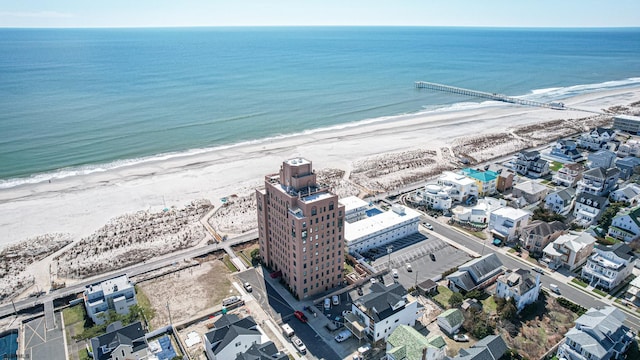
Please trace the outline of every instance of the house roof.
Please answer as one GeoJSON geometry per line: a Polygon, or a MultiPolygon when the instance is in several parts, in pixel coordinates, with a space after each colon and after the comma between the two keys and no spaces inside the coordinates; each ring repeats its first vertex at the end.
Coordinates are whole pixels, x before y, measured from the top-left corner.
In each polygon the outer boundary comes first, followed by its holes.
{"type": "Polygon", "coordinates": [[[585,177],[589,176],[604,179],[608,178],[608,177],[616,175],[620,173],[620,170],[614,167],[614,168],[605,169],[601,167],[598,167],[588,170],[583,173],[583,177],[585,177]]]}
{"type": "Polygon", "coordinates": [[[467,176],[480,181],[483,182],[495,181],[499,174],[493,171],[482,171],[470,168],[466,168],[462,170],[464,174],[468,175],[467,176]]]}
{"type": "Polygon", "coordinates": [[[569,203],[574,197],[577,191],[573,188],[565,188],[561,190],[560,190],[554,193],[556,194],[563,200],[565,204],[569,203]]]}
{"type": "Polygon", "coordinates": [[[623,158],[619,159],[616,160],[616,166],[620,166],[632,168],[633,167],[640,165],[640,158],[638,158],[634,156],[628,156],[623,158]]]}
{"type": "Polygon", "coordinates": [[[240,319],[236,314],[223,314],[214,324],[215,328],[205,334],[206,339],[211,346],[213,353],[216,354],[220,352],[236,338],[241,335],[256,335],[260,336],[260,332],[255,329],[257,325],[251,316],[240,319]]]}
{"type": "Polygon", "coordinates": [[[606,197],[597,196],[589,193],[582,192],[577,195],[576,200],[578,203],[586,205],[597,209],[601,209],[608,203],[606,197]]]}
{"type": "Polygon", "coordinates": [[[370,293],[363,296],[356,301],[367,309],[367,314],[373,318],[376,322],[385,319],[393,314],[403,310],[405,306],[400,306],[394,309],[394,306],[401,302],[407,294],[406,289],[400,284],[394,284],[386,286],[379,282],[371,284],[370,293]]]}
{"type": "Polygon", "coordinates": [[[636,207],[623,212],[620,212],[617,216],[616,214],[615,218],[626,216],[630,216],[629,217],[636,225],[640,227],[640,206],[636,207]]]}
{"type": "Polygon", "coordinates": [[[600,135],[605,134],[612,135],[614,132],[614,130],[600,127],[596,127],[595,131],[600,135]]]}
{"type": "Polygon", "coordinates": [[[476,287],[476,283],[473,280],[470,273],[467,271],[457,271],[446,277],[455,283],[466,291],[469,291],[476,287]]]}
{"type": "Polygon", "coordinates": [[[435,347],[422,335],[412,327],[405,325],[399,325],[391,334],[386,341],[394,348],[389,352],[399,355],[405,355],[403,356],[393,356],[396,358],[410,360],[422,360],[423,349],[429,347],[435,347]]]}
{"type": "Polygon", "coordinates": [[[629,260],[635,257],[635,253],[631,247],[624,243],[617,243],[612,246],[598,245],[597,244],[597,248],[602,251],[608,251],[612,252],[617,256],[625,260],[629,260]]]}
{"type": "Polygon", "coordinates": [[[435,282],[431,279],[427,279],[419,284],[418,285],[419,288],[424,291],[428,291],[436,287],[437,287],[437,283],[435,282]]]}
{"type": "Polygon", "coordinates": [[[512,292],[517,294],[521,296],[536,287],[536,282],[534,278],[528,270],[520,269],[516,269],[512,270],[509,270],[498,278],[498,281],[503,283],[510,288],[512,292]]]}
{"type": "Polygon", "coordinates": [[[500,335],[491,335],[482,339],[468,349],[461,349],[459,353],[453,360],[496,360],[501,358],[505,354],[508,349],[507,345],[504,340],[500,335]]]}
{"type": "Polygon", "coordinates": [[[91,343],[98,360],[102,360],[111,359],[111,351],[115,350],[118,346],[123,345],[130,346],[133,352],[139,351],[144,348],[148,347],[145,337],[145,332],[140,321],[139,321],[124,327],[116,327],[116,329],[98,337],[91,339],[91,343]],[[106,349],[102,347],[106,345],[106,349]]]}
{"type": "Polygon", "coordinates": [[[538,235],[538,236],[545,237],[555,233],[559,231],[563,231],[567,229],[567,226],[563,223],[559,221],[555,221],[548,223],[541,220],[535,220],[522,228],[523,233],[538,235]]]}
{"type": "Polygon", "coordinates": [[[288,360],[289,358],[287,354],[280,352],[272,341],[269,341],[262,344],[258,344],[254,343],[251,347],[244,352],[240,353],[236,356],[236,360],[288,360]]]}
{"type": "Polygon", "coordinates": [[[528,194],[537,194],[544,191],[548,191],[549,189],[545,186],[537,182],[533,181],[525,181],[514,186],[514,189],[517,189],[522,191],[528,194]]]}
{"type": "Polygon", "coordinates": [[[438,316],[439,321],[440,319],[447,322],[448,323],[450,327],[455,327],[462,324],[464,321],[464,317],[462,313],[459,309],[450,309],[445,311],[438,316]]]}
{"type": "Polygon", "coordinates": [[[466,263],[459,267],[460,271],[465,270],[469,271],[473,278],[474,278],[474,282],[478,283],[483,281],[487,278],[497,274],[497,271],[501,271],[503,265],[502,263],[495,253],[491,253],[476,259],[474,259],[466,263]]]}
{"type": "Polygon", "coordinates": [[[600,358],[616,345],[617,341],[625,336],[629,329],[623,324],[627,316],[615,307],[609,306],[601,309],[595,308],[591,308],[584,314],[575,321],[575,326],[569,330],[565,336],[579,344],[584,349],[600,358]]]}

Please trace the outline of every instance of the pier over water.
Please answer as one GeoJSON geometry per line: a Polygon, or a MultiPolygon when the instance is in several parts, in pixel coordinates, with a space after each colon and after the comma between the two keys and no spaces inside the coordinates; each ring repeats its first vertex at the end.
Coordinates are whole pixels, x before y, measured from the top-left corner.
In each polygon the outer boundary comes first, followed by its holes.
{"type": "MultiPolygon", "coordinates": [[[[441,84],[422,81],[415,82],[415,87],[419,89],[425,89],[446,92],[467,96],[485,98],[491,100],[527,106],[533,106],[558,110],[562,110],[569,109],[561,102],[555,102],[545,103],[511,97],[501,94],[485,92],[467,89],[441,84]]],[[[580,110],[578,109],[570,109],[573,110],[580,110]]]]}

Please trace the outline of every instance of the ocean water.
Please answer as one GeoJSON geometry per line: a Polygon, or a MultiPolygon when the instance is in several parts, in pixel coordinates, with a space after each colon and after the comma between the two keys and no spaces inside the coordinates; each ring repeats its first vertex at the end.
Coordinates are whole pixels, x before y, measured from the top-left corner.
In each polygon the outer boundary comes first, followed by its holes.
{"type": "Polygon", "coordinates": [[[379,121],[398,115],[464,106],[479,106],[482,100],[414,89],[414,81],[422,80],[546,101],[604,89],[640,85],[640,29],[514,29],[386,27],[342,27],[110,29],[0,29],[0,188],[96,171],[252,141],[257,141],[365,121],[379,121]]]}

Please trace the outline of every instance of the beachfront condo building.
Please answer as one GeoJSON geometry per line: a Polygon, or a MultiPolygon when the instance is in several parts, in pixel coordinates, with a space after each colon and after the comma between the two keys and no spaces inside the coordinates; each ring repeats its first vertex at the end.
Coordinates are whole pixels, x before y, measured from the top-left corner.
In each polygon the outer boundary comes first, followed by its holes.
{"type": "Polygon", "coordinates": [[[260,254],[265,265],[273,271],[272,275],[276,276],[280,275],[291,292],[300,299],[324,292],[341,284],[342,280],[343,265],[345,208],[338,201],[338,196],[330,192],[328,188],[317,183],[315,173],[312,168],[312,162],[302,158],[295,158],[283,162],[279,173],[265,176],[265,188],[256,190],[260,254]]]}
{"type": "Polygon", "coordinates": [[[85,307],[88,316],[92,319],[94,323],[100,325],[105,323],[108,319],[108,311],[112,310],[119,314],[128,314],[130,307],[137,304],[137,300],[134,286],[128,279],[126,274],[86,286],[83,295],[85,307]]]}

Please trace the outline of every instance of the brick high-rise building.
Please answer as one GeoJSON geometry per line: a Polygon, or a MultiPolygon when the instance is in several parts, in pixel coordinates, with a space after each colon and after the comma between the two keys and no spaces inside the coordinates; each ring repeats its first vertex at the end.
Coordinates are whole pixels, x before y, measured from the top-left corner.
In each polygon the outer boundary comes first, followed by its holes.
{"type": "Polygon", "coordinates": [[[338,203],[338,196],[329,192],[328,188],[316,183],[316,175],[313,171],[311,161],[300,158],[283,161],[279,174],[265,175],[265,189],[256,189],[260,253],[264,263],[273,270],[282,272],[282,277],[292,292],[300,299],[323,292],[340,285],[342,281],[344,241],[344,207],[338,203]]]}

